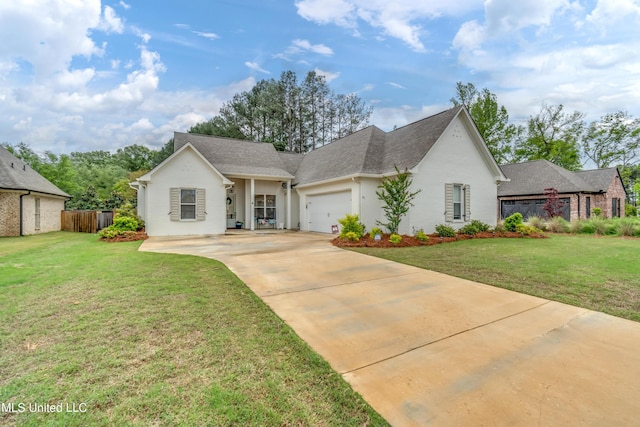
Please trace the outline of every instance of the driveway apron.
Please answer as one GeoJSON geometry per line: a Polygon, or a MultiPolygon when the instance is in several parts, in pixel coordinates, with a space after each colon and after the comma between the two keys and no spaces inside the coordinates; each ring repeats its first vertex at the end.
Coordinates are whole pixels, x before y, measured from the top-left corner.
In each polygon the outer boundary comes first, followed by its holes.
{"type": "Polygon", "coordinates": [[[577,426],[640,426],[640,324],[608,315],[335,248],[329,242],[331,236],[301,232],[270,234],[245,233],[234,235],[191,238],[151,238],[142,244],[140,251],[187,254],[212,258],[223,262],[359,392],[372,407],[395,426],[497,426],[577,426]]]}

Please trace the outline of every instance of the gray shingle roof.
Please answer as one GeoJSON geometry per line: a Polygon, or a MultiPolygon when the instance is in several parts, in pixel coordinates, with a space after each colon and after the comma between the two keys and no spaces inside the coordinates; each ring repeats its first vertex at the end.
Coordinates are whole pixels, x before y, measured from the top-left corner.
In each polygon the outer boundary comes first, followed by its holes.
{"type": "Polygon", "coordinates": [[[576,172],[576,175],[591,185],[595,190],[606,192],[613,181],[618,175],[617,168],[612,168],[589,170],[576,172]]]}
{"type": "Polygon", "coordinates": [[[452,121],[464,107],[459,106],[399,128],[387,133],[374,126],[370,126],[305,154],[278,153],[272,144],[238,140],[234,139],[175,132],[174,147],[176,151],[189,142],[215,167],[224,175],[244,175],[248,174],[283,177],[295,177],[295,183],[299,185],[324,181],[336,178],[370,174],[377,175],[393,172],[396,166],[401,169],[412,169],[424,158],[452,121]]]}
{"type": "Polygon", "coordinates": [[[498,196],[543,195],[545,188],[555,188],[559,193],[598,192],[607,190],[614,176],[611,170],[600,170],[577,172],[572,172],[550,162],[546,160],[539,160],[500,166],[503,172],[511,181],[501,183],[498,188],[498,196]]]}
{"type": "Polygon", "coordinates": [[[258,175],[279,178],[293,178],[293,174],[287,171],[287,166],[275,149],[274,144],[256,142],[202,135],[174,132],[174,150],[176,151],[189,142],[221,173],[228,176],[237,175],[258,175]]]}
{"type": "Polygon", "coordinates": [[[20,190],[31,191],[47,194],[66,197],[71,197],[60,189],[30,167],[24,162],[13,155],[5,148],[0,145],[0,189],[20,190]]]}

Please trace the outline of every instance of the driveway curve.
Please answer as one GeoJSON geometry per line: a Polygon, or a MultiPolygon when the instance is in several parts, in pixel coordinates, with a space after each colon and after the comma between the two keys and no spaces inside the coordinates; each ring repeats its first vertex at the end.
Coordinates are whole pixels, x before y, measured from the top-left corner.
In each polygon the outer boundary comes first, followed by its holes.
{"type": "Polygon", "coordinates": [[[526,295],[336,248],[329,243],[331,236],[312,233],[243,233],[221,236],[189,238],[151,238],[142,244],[140,251],[186,254],[212,258],[223,262],[359,392],[367,402],[394,426],[498,426],[567,426],[640,425],[640,324],[601,313],[526,295]]]}

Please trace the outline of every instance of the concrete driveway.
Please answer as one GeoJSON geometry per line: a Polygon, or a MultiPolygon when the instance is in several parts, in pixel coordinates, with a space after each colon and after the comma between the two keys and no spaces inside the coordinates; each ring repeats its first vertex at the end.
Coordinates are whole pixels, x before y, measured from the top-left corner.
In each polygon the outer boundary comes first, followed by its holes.
{"type": "Polygon", "coordinates": [[[244,234],[196,238],[150,238],[140,247],[141,251],[189,254],[221,260],[358,391],[366,401],[393,425],[476,426],[640,426],[640,324],[600,313],[509,291],[335,248],[329,242],[331,236],[308,233],[244,234]]]}

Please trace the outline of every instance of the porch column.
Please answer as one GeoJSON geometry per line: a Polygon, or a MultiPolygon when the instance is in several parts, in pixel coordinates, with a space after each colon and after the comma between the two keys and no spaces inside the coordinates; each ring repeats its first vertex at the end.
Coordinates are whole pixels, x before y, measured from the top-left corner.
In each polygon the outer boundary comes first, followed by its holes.
{"type": "Polygon", "coordinates": [[[287,208],[286,215],[286,229],[290,230],[291,228],[291,180],[287,180],[287,189],[286,210],[287,208]]]}
{"type": "Polygon", "coordinates": [[[249,215],[250,221],[250,230],[253,231],[255,230],[255,222],[254,218],[255,212],[254,206],[255,194],[255,182],[254,178],[251,178],[250,191],[250,205],[249,203],[250,209],[249,215]]]}

